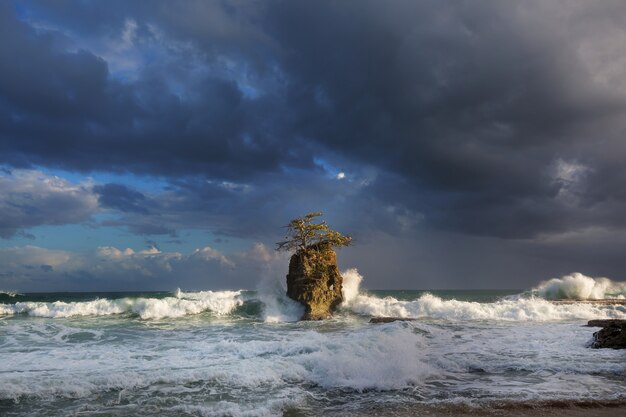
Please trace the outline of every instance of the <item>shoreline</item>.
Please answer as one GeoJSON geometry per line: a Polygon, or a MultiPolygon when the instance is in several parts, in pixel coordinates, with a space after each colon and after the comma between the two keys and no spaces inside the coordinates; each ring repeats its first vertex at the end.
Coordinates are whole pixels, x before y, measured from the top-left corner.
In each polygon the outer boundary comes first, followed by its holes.
{"type": "MultiPolygon", "coordinates": [[[[626,415],[626,399],[621,400],[556,400],[520,401],[497,401],[474,405],[464,404],[420,404],[392,407],[382,405],[365,410],[350,410],[350,415],[364,417],[376,416],[397,417],[412,417],[416,416],[433,417],[453,416],[482,417],[554,417],[558,416],[569,417],[585,417],[589,416],[608,417],[620,417],[626,415]]],[[[335,412],[331,410],[323,410],[320,415],[316,413],[311,415],[337,416],[345,415],[346,410],[335,412]]],[[[283,416],[302,416],[298,413],[286,411],[283,416]]]]}

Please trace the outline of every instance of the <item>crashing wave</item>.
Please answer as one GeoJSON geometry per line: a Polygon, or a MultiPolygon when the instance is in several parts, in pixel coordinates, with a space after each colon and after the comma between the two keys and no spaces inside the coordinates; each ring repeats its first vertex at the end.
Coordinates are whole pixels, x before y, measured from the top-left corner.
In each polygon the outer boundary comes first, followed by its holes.
{"type": "Polygon", "coordinates": [[[157,298],[124,298],[111,300],[107,299],[100,299],[83,302],[19,302],[12,304],[0,304],[0,315],[26,314],[31,316],[57,318],[80,316],[103,316],[121,314],[133,314],[145,319],[175,318],[210,311],[217,315],[223,315],[228,314],[243,303],[242,291],[205,291],[193,293],[185,293],[178,291],[175,297],[157,298]]]}
{"type": "MultiPolygon", "coordinates": [[[[379,297],[359,291],[363,278],[356,269],[349,269],[342,273],[344,279],[343,290],[344,301],[341,307],[344,312],[372,316],[388,316],[408,318],[426,318],[459,321],[489,320],[494,321],[547,321],[613,318],[626,318],[626,308],[582,303],[556,304],[548,300],[559,298],[578,300],[597,299],[625,299],[626,283],[619,283],[603,278],[592,278],[577,273],[542,283],[530,293],[507,298],[492,302],[475,302],[444,299],[428,292],[413,300],[401,300],[391,297],[379,297]]],[[[280,322],[297,321],[302,314],[302,306],[285,296],[284,282],[274,279],[261,281],[255,296],[243,295],[243,291],[213,291],[183,292],[178,288],[172,296],[161,298],[136,298],[102,299],[79,302],[52,302],[22,301],[0,304],[0,316],[23,314],[32,316],[58,318],[80,316],[100,316],[127,314],[146,319],[174,318],[197,314],[209,311],[215,315],[242,314],[261,318],[267,322],[280,322]],[[242,310],[236,310],[244,304],[249,307],[242,310]]]]}
{"type": "Polygon", "coordinates": [[[626,299],[626,282],[616,282],[606,278],[593,278],[576,272],[559,278],[554,278],[540,283],[538,287],[533,289],[533,292],[546,299],[596,300],[607,299],[626,299]]]}
{"type": "Polygon", "coordinates": [[[361,293],[358,288],[362,278],[355,269],[344,272],[345,299],[343,308],[358,314],[378,317],[383,316],[407,318],[429,318],[460,321],[485,320],[504,321],[537,321],[541,322],[563,320],[609,318],[626,318],[626,310],[622,308],[615,309],[589,304],[565,304],[557,305],[545,299],[532,297],[530,298],[518,297],[487,303],[453,300],[446,300],[431,294],[427,293],[412,301],[405,301],[390,297],[381,298],[361,293]]]}

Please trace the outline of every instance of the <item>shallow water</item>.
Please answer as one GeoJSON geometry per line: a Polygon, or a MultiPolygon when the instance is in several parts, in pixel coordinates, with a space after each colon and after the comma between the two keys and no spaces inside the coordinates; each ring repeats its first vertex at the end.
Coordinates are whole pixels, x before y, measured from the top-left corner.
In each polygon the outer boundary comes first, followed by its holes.
{"type": "Polygon", "coordinates": [[[559,305],[514,291],[417,292],[359,291],[356,270],[346,274],[346,302],[334,319],[323,322],[293,322],[302,313],[298,305],[283,297],[281,287],[254,291],[192,292],[125,294],[49,294],[5,296],[0,307],[0,414],[10,416],[90,415],[94,416],[149,415],[236,416],[379,414],[380,409],[392,414],[406,414],[413,410],[435,410],[496,405],[504,402],[595,401],[626,401],[626,357],[624,351],[588,349],[594,328],[582,326],[590,318],[626,318],[626,306],[559,305]],[[419,320],[375,325],[367,323],[371,316],[415,317],[419,320]]]}

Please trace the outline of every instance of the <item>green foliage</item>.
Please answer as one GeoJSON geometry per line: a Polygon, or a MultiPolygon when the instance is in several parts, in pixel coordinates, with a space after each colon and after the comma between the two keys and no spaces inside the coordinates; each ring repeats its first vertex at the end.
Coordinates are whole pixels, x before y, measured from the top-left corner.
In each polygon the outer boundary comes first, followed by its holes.
{"type": "Polygon", "coordinates": [[[305,250],[315,245],[321,246],[325,245],[337,248],[350,245],[352,238],[349,236],[345,236],[338,232],[329,228],[326,222],[316,223],[312,221],[316,218],[322,216],[322,212],[315,212],[307,214],[303,217],[294,219],[286,226],[288,233],[285,237],[286,240],[277,243],[277,251],[296,251],[305,250]]]}

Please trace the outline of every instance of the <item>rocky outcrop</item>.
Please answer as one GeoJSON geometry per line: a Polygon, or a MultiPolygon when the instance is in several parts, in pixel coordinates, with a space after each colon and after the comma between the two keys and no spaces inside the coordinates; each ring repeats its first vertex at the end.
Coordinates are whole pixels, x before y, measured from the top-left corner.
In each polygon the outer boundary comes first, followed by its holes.
{"type": "Polygon", "coordinates": [[[614,320],[592,320],[588,322],[588,326],[597,327],[602,327],[602,329],[593,334],[594,340],[591,345],[592,348],[603,348],[626,349],[626,320],[612,319],[614,320]]]}
{"type": "Polygon", "coordinates": [[[413,318],[412,318],[390,317],[374,317],[370,319],[369,323],[377,324],[384,323],[389,323],[397,321],[414,321],[417,319],[413,318]]]}
{"type": "Polygon", "coordinates": [[[596,319],[594,320],[589,320],[587,326],[590,327],[605,327],[613,325],[626,325],[626,320],[624,319],[596,319]]]}
{"type": "Polygon", "coordinates": [[[319,320],[329,318],[339,304],[343,301],[342,290],[342,279],[337,264],[335,251],[329,245],[317,244],[298,251],[291,257],[289,265],[289,272],[287,276],[287,295],[305,306],[305,312],[301,320],[319,320]]]}

